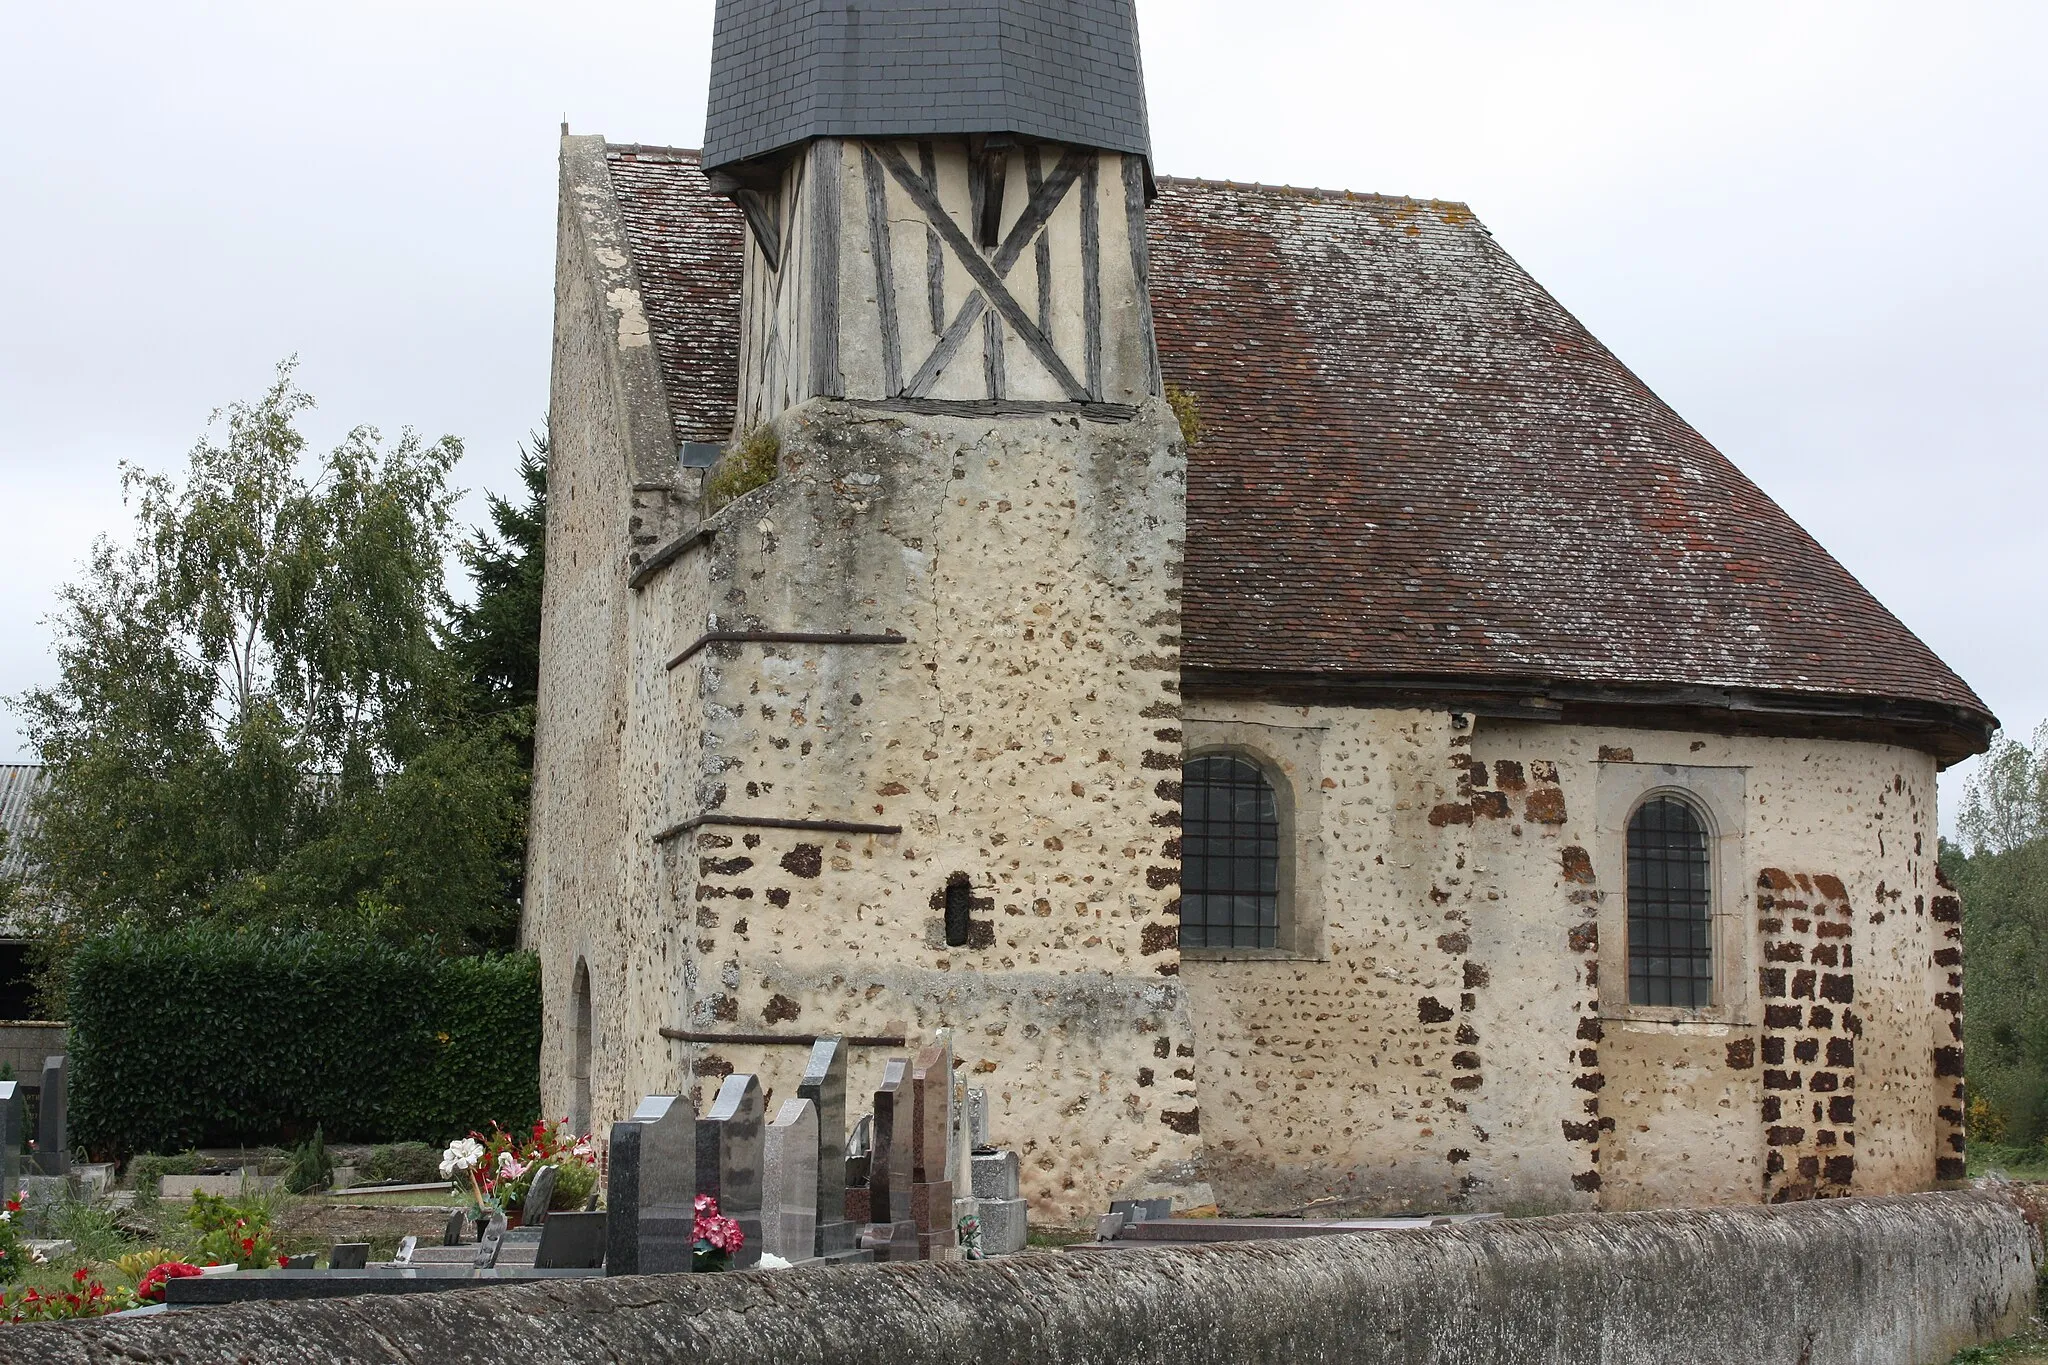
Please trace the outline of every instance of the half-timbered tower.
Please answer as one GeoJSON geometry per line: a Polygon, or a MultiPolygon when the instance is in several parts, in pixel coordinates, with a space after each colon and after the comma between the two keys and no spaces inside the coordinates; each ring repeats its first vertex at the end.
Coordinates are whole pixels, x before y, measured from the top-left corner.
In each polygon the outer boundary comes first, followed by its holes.
{"type": "MultiPolygon", "coordinates": [[[[789,1092],[812,1034],[883,1038],[950,1026],[969,1081],[986,1087],[1038,1218],[1075,1223],[1120,1193],[1252,1211],[1596,1208],[1791,1199],[1918,1189],[1962,1174],[1960,906],[1937,872],[1937,769],[1984,747],[1994,720],[1961,678],[1539,286],[1461,203],[1155,177],[1130,0],[720,0],[703,152],[564,137],[557,274],[550,513],[525,940],[544,962],[546,1104],[600,1127],[644,1095],[750,1070],[789,1092]]],[[[873,1089],[884,1051],[854,1049],[851,1090],[873,1089]]]]}

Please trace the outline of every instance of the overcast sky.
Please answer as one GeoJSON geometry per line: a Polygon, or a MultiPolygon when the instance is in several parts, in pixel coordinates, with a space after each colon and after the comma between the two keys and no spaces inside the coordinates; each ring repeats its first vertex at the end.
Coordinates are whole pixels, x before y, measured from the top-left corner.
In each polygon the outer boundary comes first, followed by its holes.
{"type": "MultiPolygon", "coordinates": [[[[1156,162],[1167,173],[1463,199],[1540,282],[1789,510],[1972,683],[2015,734],[2048,716],[2043,515],[2048,512],[2048,269],[2045,264],[2048,4],[1404,2],[1139,0],[1156,162]]],[[[320,406],[308,429],[324,445],[358,421],[464,438],[463,487],[508,489],[516,443],[543,418],[547,398],[558,124],[624,141],[696,146],[702,136],[711,0],[646,3],[63,3],[11,9],[0,85],[0,694],[51,679],[44,615],[96,535],[124,525],[116,463],[177,464],[216,406],[260,392],[278,358],[295,353],[320,406]]],[[[0,712],[0,762],[27,758],[12,715],[0,712]]]]}

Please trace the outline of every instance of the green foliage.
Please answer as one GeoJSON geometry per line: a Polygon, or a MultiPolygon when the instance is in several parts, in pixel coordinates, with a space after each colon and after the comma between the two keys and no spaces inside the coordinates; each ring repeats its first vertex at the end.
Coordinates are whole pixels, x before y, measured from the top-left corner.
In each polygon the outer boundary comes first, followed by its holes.
{"type": "Polygon", "coordinates": [[[1165,397],[1176,417],[1185,445],[1192,448],[1199,443],[1203,432],[1203,427],[1198,400],[1195,395],[1172,384],[1165,385],[1165,397]]]}
{"type": "Polygon", "coordinates": [[[441,1179],[439,1168],[441,1149],[426,1143],[408,1142],[375,1146],[358,1169],[358,1177],[363,1183],[384,1184],[388,1183],[421,1184],[441,1179]]]}
{"type": "Polygon", "coordinates": [[[284,1188],[291,1193],[300,1194],[328,1185],[332,1177],[333,1163],[325,1145],[323,1132],[320,1126],[316,1125],[312,1138],[292,1150],[282,1180],[284,1188]]]}
{"type": "Polygon", "coordinates": [[[1959,821],[1971,852],[1943,843],[1941,863],[1961,893],[1968,995],[1964,1021],[1972,1135],[1997,1138],[2009,1148],[2037,1148],[2048,1131],[2048,727],[2042,728],[2032,749],[2006,740],[1996,744],[1966,795],[1959,821]]]}
{"type": "Polygon", "coordinates": [[[534,706],[537,694],[550,436],[544,431],[534,434],[519,453],[518,474],[528,496],[522,506],[489,493],[489,514],[497,534],[479,531],[459,549],[477,593],[474,604],[454,608],[450,643],[484,709],[501,713],[534,706]]]}
{"type": "Polygon", "coordinates": [[[418,1137],[439,1140],[491,1122],[530,1123],[536,1116],[540,1014],[538,962],[529,955],[452,959],[370,937],[297,932],[242,932],[201,926],[152,934],[125,930],[84,943],[72,961],[72,1133],[83,1147],[120,1153],[299,1138],[316,1130],[343,1142],[418,1137]]]}
{"type": "Polygon", "coordinates": [[[174,1155],[145,1153],[134,1156],[128,1167],[127,1174],[139,1197],[154,1197],[160,1189],[162,1177],[166,1175],[197,1175],[208,1163],[208,1159],[193,1150],[174,1155]]]}
{"type": "Polygon", "coordinates": [[[718,510],[746,493],[766,485],[777,476],[780,451],[779,437],[773,427],[764,424],[753,429],[746,437],[729,448],[715,468],[710,471],[703,484],[703,502],[707,512],[718,510]]]}
{"type": "Polygon", "coordinates": [[[14,699],[50,779],[28,851],[47,899],[64,913],[43,927],[54,971],[77,943],[126,924],[159,928],[206,921],[371,931],[407,943],[432,933],[446,949],[500,945],[512,930],[523,836],[529,712],[477,716],[463,662],[443,643],[450,612],[442,568],[455,546],[448,475],[462,448],[452,436],[430,444],[408,431],[388,446],[372,427],[358,427],[316,460],[296,425],[313,400],[296,388],[289,362],[262,398],[226,408],[178,477],[123,467],[135,524],[125,541],[101,540],[54,614],[59,682],[14,699]]]}

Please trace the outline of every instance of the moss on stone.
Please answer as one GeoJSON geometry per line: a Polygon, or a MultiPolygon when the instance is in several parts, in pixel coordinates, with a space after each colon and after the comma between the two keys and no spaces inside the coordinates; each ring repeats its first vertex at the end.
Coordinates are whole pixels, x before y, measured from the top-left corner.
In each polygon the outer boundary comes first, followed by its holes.
{"type": "Polygon", "coordinates": [[[1198,399],[1194,394],[1169,383],[1165,386],[1164,395],[1175,415],[1185,444],[1191,448],[1198,444],[1203,431],[1203,426],[1198,399]]]}
{"type": "Polygon", "coordinates": [[[714,512],[748,492],[766,485],[777,476],[781,442],[773,427],[762,424],[728,447],[724,456],[706,479],[703,491],[705,511],[714,512]]]}

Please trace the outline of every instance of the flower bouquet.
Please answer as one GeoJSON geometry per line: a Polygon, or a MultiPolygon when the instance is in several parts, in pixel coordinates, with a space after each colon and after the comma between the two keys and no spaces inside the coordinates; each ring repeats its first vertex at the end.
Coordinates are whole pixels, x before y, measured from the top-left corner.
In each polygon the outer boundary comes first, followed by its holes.
{"type": "Polygon", "coordinates": [[[577,1208],[598,1186],[597,1156],[590,1135],[577,1136],[563,1121],[544,1121],[533,1124],[530,1132],[516,1134],[494,1125],[488,1137],[476,1132],[447,1146],[440,1169],[446,1178],[467,1181],[480,1222],[494,1212],[506,1214],[509,1222],[517,1222],[536,1170],[544,1164],[556,1167],[556,1184],[550,1208],[577,1208]]]}
{"type": "Polygon", "coordinates": [[[716,1197],[700,1194],[695,1198],[693,1232],[694,1236],[692,1269],[696,1272],[719,1272],[729,1268],[732,1255],[742,1249],[746,1240],[737,1220],[721,1215],[716,1197]]]}
{"type": "Polygon", "coordinates": [[[160,1303],[165,1301],[165,1281],[171,1278],[182,1278],[202,1275],[201,1267],[185,1262],[171,1261],[157,1264],[143,1273],[136,1286],[135,1297],[143,1303],[160,1303]]]}

